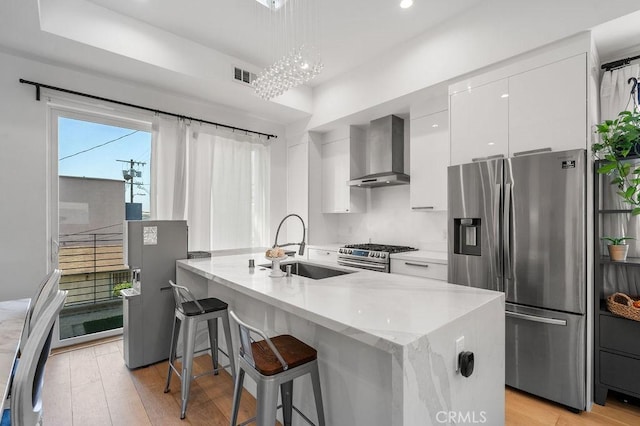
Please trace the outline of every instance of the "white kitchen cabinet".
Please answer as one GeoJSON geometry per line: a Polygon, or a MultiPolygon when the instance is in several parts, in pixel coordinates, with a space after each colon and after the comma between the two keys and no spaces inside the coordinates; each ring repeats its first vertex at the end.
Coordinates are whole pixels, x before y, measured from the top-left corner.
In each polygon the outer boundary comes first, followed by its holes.
{"type": "Polygon", "coordinates": [[[307,248],[307,256],[308,260],[313,260],[329,262],[337,263],[337,251],[321,248],[307,248]]]}
{"type": "Polygon", "coordinates": [[[366,208],[366,190],[350,187],[347,181],[363,176],[365,172],[365,135],[363,131],[351,125],[345,137],[337,139],[331,138],[337,133],[331,133],[323,142],[321,148],[322,174],[322,213],[351,213],[364,212],[366,208]]]}
{"type": "Polygon", "coordinates": [[[410,120],[410,174],[411,178],[410,191],[410,204],[413,211],[447,210],[447,171],[450,145],[449,140],[449,115],[447,110],[410,120]]]}
{"type": "MultiPolygon", "coordinates": [[[[295,213],[301,216],[308,227],[309,183],[308,141],[306,134],[302,142],[288,147],[287,150],[287,213],[295,213]]],[[[299,221],[290,219],[285,223],[287,234],[286,235],[287,242],[297,242],[302,240],[303,233],[302,226],[299,221]]]]}
{"type": "Polygon", "coordinates": [[[417,260],[391,259],[390,272],[400,274],[440,280],[445,281],[447,280],[447,264],[429,262],[427,261],[417,260]]]}
{"type": "Polygon", "coordinates": [[[450,95],[450,115],[451,165],[469,163],[476,159],[501,155],[505,157],[508,155],[508,79],[503,79],[450,95]]]}
{"type": "Polygon", "coordinates": [[[520,152],[548,148],[557,151],[586,148],[587,114],[587,76],[586,69],[587,61],[586,54],[581,54],[509,77],[509,152],[511,156],[520,152]]]}
{"type": "Polygon", "coordinates": [[[495,156],[511,157],[520,153],[548,148],[554,151],[573,149],[585,149],[587,145],[587,54],[580,54],[465,90],[461,90],[458,83],[457,91],[450,93],[450,124],[451,164],[461,164],[484,158],[495,156]]]}

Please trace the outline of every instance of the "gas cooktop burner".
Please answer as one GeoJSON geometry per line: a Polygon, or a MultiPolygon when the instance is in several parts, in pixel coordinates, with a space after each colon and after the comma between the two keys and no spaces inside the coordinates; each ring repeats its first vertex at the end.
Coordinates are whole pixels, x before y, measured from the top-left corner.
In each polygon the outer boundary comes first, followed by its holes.
{"type": "Polygon", "coordinates": [[[366,243],[364,244],[348,244],[343,247],[353,249],[374,251],[392,253],[398,253],[417,250],[418,249],[406,246],[385,245],[381,244],[366,243]]]}

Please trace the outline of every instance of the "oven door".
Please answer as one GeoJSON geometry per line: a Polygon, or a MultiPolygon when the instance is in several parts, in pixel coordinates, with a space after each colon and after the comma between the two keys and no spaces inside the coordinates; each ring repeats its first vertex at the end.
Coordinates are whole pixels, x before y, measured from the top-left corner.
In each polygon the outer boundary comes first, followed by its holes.
{"type": "Polygon", "coordinates": [[[389,263],[384,263],[370,262],[361,260],[357,260],[349,258],[344,258],[339,256],[337,262],[339,265],[369,270],[388,273],[389,271],[389,263]]]}

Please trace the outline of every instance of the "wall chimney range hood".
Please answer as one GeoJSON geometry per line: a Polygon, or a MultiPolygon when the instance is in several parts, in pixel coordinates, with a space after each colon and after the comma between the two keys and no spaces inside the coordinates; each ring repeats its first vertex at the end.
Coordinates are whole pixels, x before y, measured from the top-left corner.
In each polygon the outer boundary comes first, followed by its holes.
{"type": "Polygon", "coordinates": [[[369,174],[360,178],[348,181],[350,186],[365,188],[372,188],[385,186],[409,184],[410,178],[404,171],[404,119],[393,115],[370,121],[368,145],[368,158],[369,174]]]}

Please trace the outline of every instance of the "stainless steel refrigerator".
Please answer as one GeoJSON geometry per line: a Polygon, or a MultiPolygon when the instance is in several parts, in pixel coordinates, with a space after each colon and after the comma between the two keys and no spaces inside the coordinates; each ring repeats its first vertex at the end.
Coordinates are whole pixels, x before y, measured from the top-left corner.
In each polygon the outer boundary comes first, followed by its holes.
{"type": "Polygon", "coordinates": [[[130,368],[137,368],[168,359],[175,305],[173,293],[168,280],[176,281],[176,260],[188,258],[187,248],[188,230],[186,220],[143,220],[143,221],[126,221],[125,234],[126,260],[135,278],[134,287],[123,291],[123,343],[125,364],[130,368]]]}
{"type": "Polygon", "coordinates": [[[508,385],[557,402],[577,410],[584,410],[586,403],[586,263],[586,150],[539,153],[504,159],[495,159],[448,167],[449,216],[448,221],[449,243],[448,280],[452,283],[503,291],[506,299],[506,335],[505,380],[508,385]]]}

